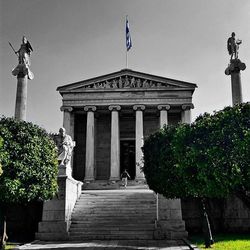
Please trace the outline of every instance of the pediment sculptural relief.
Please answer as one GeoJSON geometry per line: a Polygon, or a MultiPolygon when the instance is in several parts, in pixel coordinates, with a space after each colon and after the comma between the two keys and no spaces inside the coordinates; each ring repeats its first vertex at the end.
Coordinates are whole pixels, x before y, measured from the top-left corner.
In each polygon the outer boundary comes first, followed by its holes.
{"type": "Polygon", "coordinates": [[[173,87],[173,86],[160,82],[155,81],[143,78],[139,78],[131,76],[121,76],[123,77],[119,77],[112,79],[97,82],[84,86],[84,88],[90,89],[88,88],[95,89],[100,88],[107,89],[111,88],[115,89],[128,88],[146,88],[169,87],[173,87]]]}

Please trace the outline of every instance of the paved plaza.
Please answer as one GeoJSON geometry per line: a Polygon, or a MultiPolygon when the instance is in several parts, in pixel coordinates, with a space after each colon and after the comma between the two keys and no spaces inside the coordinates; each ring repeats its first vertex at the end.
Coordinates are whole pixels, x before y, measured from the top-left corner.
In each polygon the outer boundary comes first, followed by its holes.
{"type": "MultiPolygon", "coordinates": [[[[112,240],[108,241],[94,240],[89,241],[79,242],[48,242],[36,241],[32,243],[23,245],[18,247],[17,249],[27,250],[44,249],[48,250],[49,249],[55,249],[66,250],[73,249],[102,250],[109,250],[107,249],[116,250],[128,250],[137,249],[154,250],[158,249],[165,250],[187,250],[191,249],[184,241],[180,240],[112,240]]],[[[198,249],[193,246],[193,249],[199,250],[198,249]]]]}

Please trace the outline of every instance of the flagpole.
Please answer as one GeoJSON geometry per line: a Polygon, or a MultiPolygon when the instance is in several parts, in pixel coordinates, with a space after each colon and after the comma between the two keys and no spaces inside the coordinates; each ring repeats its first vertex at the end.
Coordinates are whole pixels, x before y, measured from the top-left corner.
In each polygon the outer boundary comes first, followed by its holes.
{"type": "Polygon", "coordinates": [[[128,52],[126,47],[126,67],[128,70],[128,52]]]}
{"type": "MultiPolygon", "coordinates": [[[[126,38],[126,47],[125,45],[126,53],[126,70],[128,67],[128,55],[127,42],[127,37],[126,38]]],[[[125,20],[125,30],[127,27],[127,19],[128,15],[126,15],[125,20]]],[[[126,35],[127,36],[127,33],[126,35]]]]}
{"type": "Polygon", "coordinates": [[[132,46],[132,44],[129,28],[128,17],[126,14],[126,22],[125,20],[126,26],[126,68],[128,68],[128,53],[132,46]]]}

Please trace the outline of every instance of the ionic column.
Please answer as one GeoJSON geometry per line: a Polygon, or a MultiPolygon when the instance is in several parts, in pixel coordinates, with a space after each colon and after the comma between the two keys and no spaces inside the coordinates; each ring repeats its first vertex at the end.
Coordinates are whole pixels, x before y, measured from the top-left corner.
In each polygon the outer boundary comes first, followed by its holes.
{"type": "Polygon", "coordinates": [[[240,59],[236,58],[238,59],[231,59],[230,62],[229,66],[226,68],[225,73],[227,75],[231,75],[231,79],[232,97],[232,102],[233,106],[242,103],[242,93],[241,80],[241,76],[240,71],[244,71],[246,68],[246,67],[245,63],[241,62],[240,59]]]}
{"type": "Polygon", "coordinates": [[[67,134],[69,134],[74,141],[74,116],[72,112],[74,108],[70,107],[63,106],[59,109],[64,112],[63,115],[63,126],[65,129],[67,134]]]}
{"type": "Polygon", "coordinates": [[[114,180],[113,181],[121,179],[120,178],[120,143],[119,124],[119,112],[117,111],[121,110],[121,107],[118,105],[112,105],[108,107],[111,112],[111,148],[110,175],[110,180],[114,180]]]}
{"type": "Polygon", "coordinates": [[[182,115],[181,120],[182,118],[182,123],[190,124],[191,122],[191,109],[193,108],[193,104],[183,104],[182,107],[182,115]]]}
{"type": "Polygon", "coordinates": [[[162,128],[165,126],[163,125],[168,125],[168,110],[170,110],[170,105],[158,105],[158,110],[160,110],[160,128],[162,128]]]}
{"type": "Polygon", "coordinates": [[[136,112],[136,179],[144,179],[144,175],[140,168],[143,166],[142,158],[143,156],[142,148],[144,140],[143,135],[143,110],[145,110],[145,106],[143,105],[134,105],[133,108],[136,112]]]}
{"type": "Polygon", "coordinates": [[[27,101],[27,89],[28,79],[27,75],[22,74],[18,74],[17,79],[17,88],[16,97],[15,114],[15,118],[17,119],[26,121],[26,117],[27,101]]]}
{"type": "Polygon", "coordinates": [[[96,111],[96,107],[94,106],[85,106],[83,110],[87,112],[87,120],[86,139],[86,155],[85,174],[85,181],[93,181],[94,179],[94,111],[96,111]]]}

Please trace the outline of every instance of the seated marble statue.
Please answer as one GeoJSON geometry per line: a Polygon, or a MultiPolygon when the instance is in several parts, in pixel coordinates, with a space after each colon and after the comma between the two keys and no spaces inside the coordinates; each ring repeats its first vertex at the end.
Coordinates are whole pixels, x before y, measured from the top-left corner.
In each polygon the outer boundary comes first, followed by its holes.
{"type": "Polygon", "coordinates": [[[57,146],[58,150],[58,157],[59,165],[67,165],[71,158],[73,149],[74,148],[74,144],[72,140],[71,136],[67,135],[66,132],[65,128],[61,128],[59,129],[59,133],[55,138],[55,142],[57,146]]]}

